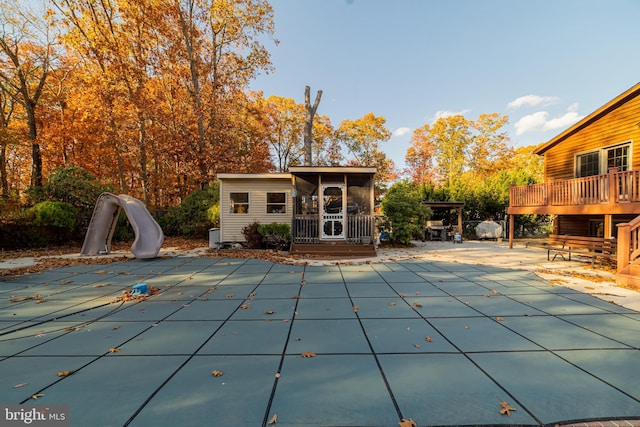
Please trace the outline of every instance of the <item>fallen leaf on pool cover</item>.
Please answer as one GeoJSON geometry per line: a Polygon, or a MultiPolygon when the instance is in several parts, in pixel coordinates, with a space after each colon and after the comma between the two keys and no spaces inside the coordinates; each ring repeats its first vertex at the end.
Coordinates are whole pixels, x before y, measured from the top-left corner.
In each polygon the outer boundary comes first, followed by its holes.
{"type": "Polygon", "coordinates": [[[226,294],[225,297],[228,298],[233,298],[234,296],[234,294],[226,294]]]}
{"type": "Polygon", "coordinates": [[[212,373],[213,376],[218,377],[223,376],[223,372],[222,372],[218,370],[213,370],[212,373]]]}
{"type": "Polygon", "coordinates": [[[275,314],[275,311],[271,310],[266,310],[264,314],[270,315],[275,314]]]}
{"type": "Polygon", "coordinates": [[[274,416],[270,418],[268,422],[269,425],[276,424],[277,420],[277,413],[273,415],[274,416]]]}
{"type": "Polygon", "coordinates": [[[19,388],[21,388],[29,384],[27,383],[20,383],[13,386],[14,389],[19,388]]]}
{"type": "Polygon", "coordinates": [[[389,306],[396,306],[396,303],[395,302],[391,302],[390,301],[389,306]]]}
{"type": "Polygon", "coordinates": [[[246,310],[250,308],[250,306],[248,305],[241,305],[240,307],[241,309],[246,310]]]}
{"type": "Polygon", "coordinates": [[[317,356],[315,352],[303,352],[302,354],[301,352],[301,357],[305,358],[309,358],[317,356]]]}
{"type": "Polygon", "coordinates": [[[121,351],[119,348],[110,348],[109,351],[111,353],[117,353],[121,351]]]}
{"type": "Polygon", "coordinates": [[[510,406],[508,402],[503,401],[499,404],[503,407],[499,411],[500,414],[509,416],[511,415],[510,411],[514,411],[517,410],[517,409],[510,406]]]}
{"type": "Polygon", "coordinates": [[[31,398],[35,400],[36,400],[40,397],[44,396],[44,394],[42,393],[37,393],[31,396],[31,398]]]}
{"type": "Polygon", "coordinates": [[[9,301],[12,302],[21,302],[33,299],[40,299],[41,297],[40,293],[35,295],[22,297],[18,297],[10,298],[9,301]]]}
{"type": "Polygon", "coordinates": [[[76,371],[70,370],[66,370],[68,371],[63,371],[57,372],[57,376],[60,377],[65,377],[70,375],[74,373],[76,371]]]}
{"type": "Polygon", "coordinates": [[[359,310],[359,306],[353,306],[353,311],[356,312],[359,310]]]}
{"type": "Polygon", "coordinates": [[[495,318],[497,319],[495,320],[500,321],[504,321],[504,317],[499,316],[495,318]]]}
{"type": "Polygon", "coordinates": [[[403,419],[398,423],[399,427],[417,427],[417,426],[416,422],[412,419],[411,418],[409,419],[403,419]]]}
{"type": "Polygon", "coordinates": [[[434,341],[433,340],[430,336],[426,336],[425,339],[425,341],[430,342],[434,341]]]}
{"type": "Polygon", "coordinates": [[[413,305],[418,308],[423,307],[422,304],[415,302],[414,301],[413,305]]]}

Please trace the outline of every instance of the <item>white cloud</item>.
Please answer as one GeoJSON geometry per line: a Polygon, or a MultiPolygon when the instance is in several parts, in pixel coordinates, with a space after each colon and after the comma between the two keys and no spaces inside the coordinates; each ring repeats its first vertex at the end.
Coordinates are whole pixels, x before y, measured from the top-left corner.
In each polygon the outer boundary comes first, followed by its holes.
{"type": "Polygon", "coordinates": [[[436,112],[432,120],[434,122],[441,118],[444,118],[459,115],[463,116],[471,111],[470,109],[464,109],[458,112],[446,110],[440,110],[436,112]]]}
{"type": "Polygon", "coordinates": [[[531,94],[531,95],[522,96],[508,103],[508,108],[513,109],[525,106],[551,105],[559,102],[559,98],[552,96],[540,96],[531,94]]]}
{"type": "Polygon", "coordinates": [[[570,111],[559,117],[550,120],[545,123],[543,130],[553,130],[567,127],[581,120],[584,116],[579,114],[574,111],[570,111]]]}
{"type": "Polygon", "coordinates": [[[567,112],[559,117],[549,118],[549,113],[546,111],[540,111],[521,117],[514,125],[516,131],[516,135],[521,135],[525,133],[538,131],[540,132],[549,131],[566,128],[584,118],[586,116],[578,114],[577,110],[579,106],[577,102],[568,107],[567,112]]]}
{"type": "Polygon", "coordinates": [[[535,113],[524,116],[517,121],[514,125],[516,131],[516,135],[521,135],[528,132],[532,132],[543,128],[547,120],[548,116],[548,112],[544,111],[540,111],[535,113]]]}
{"type": "Polygon", "coordinates": [[[400,127],[396,129],[393,132],[392,136],[396,137],[397,136],[403,136],[409,134],[411,131],[412,130],[408,127],[400,127]]]}

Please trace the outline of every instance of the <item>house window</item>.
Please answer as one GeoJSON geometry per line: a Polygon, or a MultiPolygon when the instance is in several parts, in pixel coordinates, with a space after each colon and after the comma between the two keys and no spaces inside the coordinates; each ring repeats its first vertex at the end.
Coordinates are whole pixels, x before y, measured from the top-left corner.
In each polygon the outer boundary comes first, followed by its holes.
{"type": "Polygon", "coordinates": [[[230,213],[241,214],[248,213],[249,209],[249,193],[243,192],[231,192],[230,195],[230,213]]]}
{"type": "Polygon", "coordinates": [[[628,170],[628,162],[629,158],[628,154],[629,150],[629,145],[624,145],[622,146],[615,147],[606,150],[607,154],[607,170],[610,168],[616,168],[620,171],[624,171],[628,170]]]}
{"type": "Polygon", "coordinates": [[[266,208],[267,213],[275,213],[277,214],[282,213],[286,213],[286,193],[275,193],[267,192],[267,204],[266,208]]]}
{"type": "Polygon", "coordinates": [[[576,160],[577,164],[577,178],[591,176],[599,174],[599,152],[593,152],[589,153],[578,155],[576,160]]]}
{"type": "Polygon", "coordinates": [[[620,171],[625,171],[629,169],[630,159],[630,143],[621,144],[621,145],[606,147],[596,151],[576,155],[576,177],[584,177],[608,173],[609,168],[616,168],[620,171]]]}

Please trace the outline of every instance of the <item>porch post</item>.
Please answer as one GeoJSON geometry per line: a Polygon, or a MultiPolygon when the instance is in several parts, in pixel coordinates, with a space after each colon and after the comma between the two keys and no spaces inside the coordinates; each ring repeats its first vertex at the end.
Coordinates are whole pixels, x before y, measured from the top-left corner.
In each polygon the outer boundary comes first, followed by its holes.
{"type": "Polygon", "coordinates": [[[612,215],[610,214],[605,214],[604,217],[604,228],[603,233],[604,233],[603,237],[606,238],[612,238],[613,236],[612,221],[612,215]]]}
{"type": "Polygon", "coordinates": [[[629,264],[630,256],[630,247],[631,243],[630,236],[630,223],[623,223],[621,224],[617,224],[618,229],[617,246],[616,254],[617,262],[617,272],[621,271],[629,264]]]}
{"type": "Polygon", "coordinates": [[[462,230],[463,232],[462,225],[462,208],[457,208],[458,218],[458,231],[462,236],[462,230]]]}
{"type": "Polygon", "coordinates": [[[514,222],[515,214],[510,214],[509,217],[509,248],[512,249],[513,247],[514,224],[514,222]]]}
{"type": "MultiPolygon", "coordinates": [[[[607,182],[608,180],[608,196],[607,200],[608,204],[612,205],[617,203],[617,199],[616,195],[617,191],[617,177],[618,167],[613,167],[608,169],[607,182]]],[[[605,226],[606,229],[606,223],[605,226]]]]}

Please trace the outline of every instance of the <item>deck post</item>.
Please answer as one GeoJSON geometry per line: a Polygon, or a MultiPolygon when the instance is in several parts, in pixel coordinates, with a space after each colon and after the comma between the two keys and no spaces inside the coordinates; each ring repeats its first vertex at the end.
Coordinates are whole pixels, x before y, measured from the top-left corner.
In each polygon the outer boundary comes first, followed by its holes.
{"type": "Polygon", "coordinates": [[[514,228],[515,228],[514,223],[515,215],[511,214],[509,216],[509,248],[511,249],[513,248],[513,244],[514,228]]]}
{"type": "Polygon", "coordinates": [[[630,223],[620,223],[622,224],[617,224],[618,230],[616,255],[617,259],[617,272],[619,272],[629,265],[630,257],[630,223]]]}
{"type": "Polygon", "coordinates": [[[607,184],[607,188],[608,192],[607,197],[607,202],[609,205],[613,205],[617,203],[617,177],[618,167],[613,167],[608,169],[607,184]]]}

